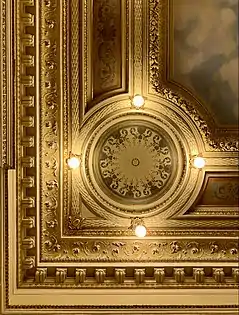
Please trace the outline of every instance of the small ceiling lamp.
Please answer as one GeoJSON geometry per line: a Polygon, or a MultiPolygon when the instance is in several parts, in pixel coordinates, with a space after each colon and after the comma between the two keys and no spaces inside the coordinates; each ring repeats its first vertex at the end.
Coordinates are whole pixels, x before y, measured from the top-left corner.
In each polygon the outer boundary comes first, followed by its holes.
{"type": "Polygon", "coordinates": [[[75,169],[79,167],[80,165],[80,160],[79,156],[75,155],[71,155],[67,160],[67,163],[70,169],[75,169]]]}
{"type": "Polygon", "coordinates": [[[138,217],[133,217],[135,218],[131,218],[131,224],[129,228],[129,229],[133,230],[136,236],[142,238],[146,236],[147,232],[147,230],[144,223],[143,219],[138,217]]]}
{"type": "Polygon", "coordinates": [[[200,156],[198,156],[193,159],[193,163],[194,167],[201,169],[205,166],[206,163],[204,158],[200,156]]]}
{"type": "Polygon", "coordinates": [[[135,235],[138,237],[142,238],[146,236],[147,231],[145,226],[143,225],[137,225],[135,229],[135,235]]]}
{"type": "Polygon", "coordinates": [[[144,105],[145,101],[143,97],[141,95],[137,94],[136,94],[133,99],[132,102],[133,106],[137,108],[138,109],[142,107],[144,105]]]}

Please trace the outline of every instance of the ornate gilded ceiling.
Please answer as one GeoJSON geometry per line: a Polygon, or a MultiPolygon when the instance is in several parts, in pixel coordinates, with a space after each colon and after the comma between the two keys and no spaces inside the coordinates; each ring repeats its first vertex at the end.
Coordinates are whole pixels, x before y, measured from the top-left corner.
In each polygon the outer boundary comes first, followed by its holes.
{"type": "MultiPolygon", "coordinates": [[[[35,314],[39,312],[84,314],[108,310],[107,314],[125,307],[125,312],[151,311],[151,314],[182,311],[185,315],[192,308],[199,314],[217,308],[220,315],[227,309],[234,315],[236,310],[239,277],[238,260],[238,143],[237,125],[227,130],[218,124],[219,114],[216,119],[211,113],[217,111],[207,99],[199,103],[198,90],[189,92],[187,84],[183,81],[181,63],[174,68],[176,76],[170,77],[172,47],[186,58],[183,48],[183,36],[175,38],[177,30],[172,31],[172,21],[177,29],[174,17],[183,15],[183,0],[177,8],[174,1],[161,0],[84,0],[17,0],[1,2],[1,138],[1,179],[2,249],[1,259],[5,270],[1,273],[3,314],[35,314]],[[72,170],[66,164],[71,154],[80,157],[80,167],[72,170]],[[146,238],[135,237],[134,228],[139,223],[147,228],[146,238]],[[193,166],[195,156],[203,156],[207,165],[201,170],[193,166]],[[135,94],[143,95],[145,102],[141,108],[134,107],[132,101],[135,94]]],[[[212,89],[217,89],[214,81],[212,89]]]]}

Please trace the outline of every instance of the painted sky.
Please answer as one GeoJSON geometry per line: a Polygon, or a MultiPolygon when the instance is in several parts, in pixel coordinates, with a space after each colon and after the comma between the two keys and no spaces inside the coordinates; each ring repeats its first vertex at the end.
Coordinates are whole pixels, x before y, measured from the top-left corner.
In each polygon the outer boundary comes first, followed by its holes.
{"type": "Polygon", "coordinates": [[[179,82],[196,93],[205,105],[209,107],[220,124],[234,125],[238,123],[238,4],[239,0],[172,0],[173,12],[174,38],[173,51],[174,67],[171,76],[175,81],[179,82]]]}

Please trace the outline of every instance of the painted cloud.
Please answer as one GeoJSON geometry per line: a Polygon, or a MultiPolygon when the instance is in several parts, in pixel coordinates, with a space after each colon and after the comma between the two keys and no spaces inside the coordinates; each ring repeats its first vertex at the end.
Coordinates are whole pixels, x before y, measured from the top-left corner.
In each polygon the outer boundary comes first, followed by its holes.
{"type": "Polygon", "coordinates": [[[238,124],[238,0],[172,0],[173,9],[174,41],[173,50],[174,66],[172,78],[195,92],[198,96],[211,110],[220,124],[228,124],[233,125],[238,124]]]}

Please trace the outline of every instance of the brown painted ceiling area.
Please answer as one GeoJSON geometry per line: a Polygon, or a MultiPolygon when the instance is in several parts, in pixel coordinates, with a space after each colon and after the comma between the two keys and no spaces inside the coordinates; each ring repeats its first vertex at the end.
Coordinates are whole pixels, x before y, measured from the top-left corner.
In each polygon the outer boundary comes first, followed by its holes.
{"type": "Polygon", "coordinates": [[[238,1],[228,0],[10,0],[0,2],[0,251],[0,314],[152,314],[205,314],[234,314],[238,307],[239,259],[238,232],[239,198],[238,84],[238,1]]]}

